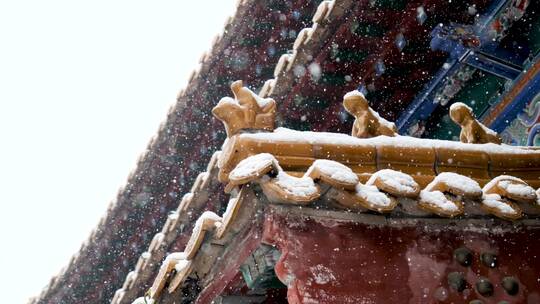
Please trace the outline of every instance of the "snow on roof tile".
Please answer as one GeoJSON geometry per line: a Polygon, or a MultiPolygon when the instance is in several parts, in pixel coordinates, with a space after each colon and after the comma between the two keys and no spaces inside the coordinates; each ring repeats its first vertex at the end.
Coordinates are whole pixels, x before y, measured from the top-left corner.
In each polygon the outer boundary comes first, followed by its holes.
{"type": "MultiPolygon", "coordinates": [[[[482,190],[477,181],[465,176],[451,172],[443,172],[435,176],[431,182],[419,193],[419,186],[412,176],[398,171],[383,169],[372,174],[366,184],[362,184],[350,168],[342,164],[328,160],[315,160],[301,177],[290,172],[285,172],[271,154],[266,153],[252,156],[247,159],[250,163],[263,156],[266,162],[276,164],[272,172],[266,170],[264,174],[255,166],[245,166],[246,162],[240,162],[237,167],[242,168],[242,172],[254,176],[243,183],[259,183],[269,201],[274,203],[307,204],[314,202],[322,195],[320,191],[328,186],[336,188],[338,192],[342,193],[344,201],[338,204],[350,209],[366,209],[381,212],[391,212],[396,206],[392,200],[401,197],[408,197],[417,200],[418,208],[436,215],[444,217],[452,217],[464,214],[463,201],[462,196],[468,199],[477,201],[490,207],[495,205],[493,196],[486,202],[481,198],[492,193],[501,194],[498,198],[499,202],[495,211],[487,208],[485,214],[490,214],[505,219],[509,219],[507,211],[502,214],[496,211],[517,210],[509,200],[521,199],[520,203],[536,205],[537,193],[522,180],[509,177],[497,177],[482,190]],[[353,175],[355,187],[349,188],[340,186],[344,179],[353,182],[353,175]],[[326,180],[312,172],[320,167],[325,174],[326,180]],[[509,180],[517,182],[508,185],[509,180]]],[[[522,217],[520,212],[514,211],[515,219],[522,217]]]]}

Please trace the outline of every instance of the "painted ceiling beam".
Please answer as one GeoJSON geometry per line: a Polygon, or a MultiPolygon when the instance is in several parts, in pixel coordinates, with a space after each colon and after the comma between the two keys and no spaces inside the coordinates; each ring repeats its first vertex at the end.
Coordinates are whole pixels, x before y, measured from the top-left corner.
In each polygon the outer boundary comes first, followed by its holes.
{"type": "MultiPolygon", "coordinates": [[[[474,66],[473,63],[490,72],[495,72],[510,77],[516,75],[516,71],[509,69],[494,62],[481,61],[481,59],[475,60],[475,56],[471,57],[472,51],[467,47],[448,38],[442,39],[438,36],[445,28],[438,26],[432,31],[432,49],[441,49],[447,51],[450,55],[447,61],[424,88],[402,113],[396,122],[398,129],[401,133],[406,133],[409,127],[418,120],[427,118],[435,110],[438,105],[434,100],[434,96],[442,87],[446,79],[459,71],[460,66],[464,60],[468,60],[468,64],[474,66]]],[[[496,17],[511,1],[507,0],[498,0],[493,2],[485,15],[476,25],[478,34],[476,43],[486,42],[487,30],[496,17]]],[[[474,40],[469,43],[475,44],[474,40]]],[[[466,29],[471,27],[463,27],[466,29]]]]}
{"type": "Polygon", "coordinates": [[[495,58],[481,52],[470,52],[464,58],[463,62],[471,66],[494,75],[509,80],[513,80],[517,78],[520,74],[522,72],[521,68],[515,66],[507,63],[502,60],[499,60],[499,58],[495,58]]]}
{"type": "Polygon", "coordinates": [[[491,110],[482,117],[482,121],[497,132],[501,132],[509,123],[515,119],[518,114],[522,111],[526,104],[534,98],[534,96],[540,93],[540,54],[538,54],[527,69],[516,79],[512,85],[512,89],[502,96],[501,98],[491,110]]]}

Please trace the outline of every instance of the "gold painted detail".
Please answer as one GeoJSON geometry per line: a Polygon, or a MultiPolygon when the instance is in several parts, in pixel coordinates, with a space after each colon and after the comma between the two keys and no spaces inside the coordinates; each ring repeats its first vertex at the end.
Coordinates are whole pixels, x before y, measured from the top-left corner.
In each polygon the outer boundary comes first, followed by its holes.
{"type": "Polygon", "coordinates": [[[494,131],[488,128],[478,121],[473,113],[471,108],[463,103],[458,102],[453,104],[450,108],[449,114],[452,120],[461,127],[460,137],[460,141],[465,143],[484,144],[488,143],[501,144],[502,141],[499,135],[494,131]]]}
{"type": "Polygon", "coordinates": [[[345,95],[343,103],[345,110],[355,117],[351,136],[362,138],[366,138],[375,137],[380,135],[393,136],[397,136],[397,128],[395,124],[386,120],[383,118],[369,106],[368,102],[362,93],[358,91],[352,91],[345,95]]]}
{"type": "Polygon", "coordinates": [[[213,108],[212,112],[215,117],[222,121],[225,126],[228,138],[240,132],[240,130],[246,129],[273,130],[275,125],[276,105],[275,101],[270,98],[262,98],[244,86],[241,80],[239,81],[232,82],[231,89],[234,95],[234,99],[230,97],[222,98],[217,105],[213,108]]]}

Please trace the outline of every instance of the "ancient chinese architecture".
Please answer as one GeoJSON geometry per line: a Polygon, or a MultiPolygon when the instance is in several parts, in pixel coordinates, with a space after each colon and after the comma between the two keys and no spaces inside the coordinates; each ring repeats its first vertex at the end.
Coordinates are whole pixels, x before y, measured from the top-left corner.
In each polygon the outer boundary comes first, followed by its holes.
{"type": "MultiPolygon", "coordinates": [[[[481,142],[470,143],[470,137],[462,138],[465,143],[407,137],[394,134],[380,135],[394,126],[368,107],[354,112],[357,116],[352,136],[335,133],[297,131],[281,128],[271,131],[267,124],[256,129],[257,119],[246,123],[246,117],[232,112],[223,116],[221,108],[264,100],[253,92],[247,91],[250,95],[220,101],[213,111],[229,131],[232,124],[245,126],[229,135],[215,161],[219,170],[213,177],[227,184],[224,190],[232,195],[222,215],[207,211],[199,217],[184,250],[167,256],[146,296],[137,301],[174,303],[186,299],[200,303],[245,301],[255,303],[287,301],[293,303],[396,303],[405,298],[416,304],[426,299],[447,303],[480,300],[504,300],[518,303],[539,300],[537,275],[540,265],[534,257],[540,254],[540,246],[526,242],[540,235],[540,188],[540,150],[481,142]],[[249,293],[273,281],[272,268],[281,283],[287,286],[287,298],[266,292],[253,297],[249,293]],[[365,115],[372,116],[377,122],[362,119],[365,115]],[[362,130],[368,128],[372,137],[362,130]]],[[[463,124],[463,133],[498,138],[496,134],[471,117],[475,124],[463,124]]],[[[366,100],[359,91],[345,94],[344,103],[349,107],[354,100],[366,100]]],[[[191,201],[186,199],[179,207],[179,213],[189,212],[191,201]]],[[[122,301],[122,289],[117,295],[116,302],[122,301]]],[[[261,110],[259,114],[269,119],[266,112],[261,110]]],[[[468,109],[455,105],[470,115],[468,109]]]]}
{"type": "Polygon", "coordinates": [[[464,4],[445,1],[331,1],[240,1],[237,12],[196,71],[128,182],[91,237],[60,275],[56,276],[32,303],[474,303],[540,303],[540,248],[535,241],[540,235],[540,153],[536,131],[540,33],[539,3],[526,1],[470,1],[464,4]]]}

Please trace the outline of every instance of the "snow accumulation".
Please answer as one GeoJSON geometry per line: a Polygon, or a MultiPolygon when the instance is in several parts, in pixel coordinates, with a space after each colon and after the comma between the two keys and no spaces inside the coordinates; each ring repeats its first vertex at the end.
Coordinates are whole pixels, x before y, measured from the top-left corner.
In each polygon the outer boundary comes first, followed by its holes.
{"type": "Polygon", "coordinates": [[[154,300],[148,297],[140,297],[131,303],[134,304],[154,304],[154,300]]]}
{"type": "MultiPolygon", "coordinates": [[[[369,108],[369,110],[373,116],[375,116],[379,122],[380,123],[387,127],[391,129],[395,127],[395,124],[381,117],[378,112],[374,111],[373,109],[369,108]]],[[[365,99],[365,98],[364,94],[357,90],[353,90],[345,94],[344,99],[345,99],[353,97],[360,97],[365,99]]]]}
{"type": "Polygon", "coordinates": [[[217,222],[221,221],[223,219],[215,213],[211,211],[205,211],[197,220],[195,224],[197,226],[201,226],[203,222],[207,220],[211,220],[217,222]]]}
{"type": "Polygon", "coordinates": [[[344,95],[344,99],[351,98],[349,97],[354,97],[359,96],[357,97],[365,98],[364,94],[361,92],[357,90],[354,90],[349,92],[344,95]]]}
{"type": "Polygon", "coordinates": [[[263,108],[264,107],[272,101],[272,98],[263,98],[259,96],[259,95],[252,91],[248,88],[244,88],[247,89],[249,91],[256,101],[259,106],[259,107],[263,108]]]}
{"type": "Polygon", "coordinates": [[[180,205],[178,209],[180,211],[185,211],[187,207],[191,202],[193,198],[193,193],[189,192],[183,195],[180,205]]]}
{"type": "Polygon", "coordinates": [[[179,216],[178,212],[173,212],[169,214],[168,217],[171,220],[177,220],[179,216]]]}
{"type": "Polygon", "coordinates": [[[511,181],[505,180],[499,182],[499,187],[512,194],[528,199],[532,200],[536,198],[536,194],[535,190],[531,187],[525,184],[515,183],[511,181]]]}
{"type": "Polygon", "coordinates": [[[474,180],[466,176],[450,172],[443,172],[438,175],[435,178],[426,188],[429,189],[434,185],[441,182],[447,185],[452,188],[460,189],[467,193],[472,193],[480,195],[482,192],[480,185],[474,180]]]}
{"type": "MultiPolygon", "coordinates": [[[[245,86],[244,89],[245,89],[250,93],[257,103],[259,107],[263,108],[264,107],[272,101],[272,98],[263,98],[245,86]]],[[[218,102],[221,103],[230,103],[239,105],[239,101],[230,97],[224,97],[218,102]]]]}
{"type": "MultiPolygon", "coordinates": [[[[195,223],[192,233],[192,235],[197,235],[206,230],[216,228],[220,226],[222,221],[222,218],[213,212],[209,211],[205,211],[199,217],[195,223]]],[[[192,240],[191,238],[189,242],[193,241],[192,240]]]]}
{"type": "Polygon", "coordinates": [[[238,165],[230,172],[229,178],[236,179],[241,179],[253,175],[269,165],[277,163],[274,156],[268,153],[259,153],[261,154],[254,155],[246,158],[238,163],[238,165]]]}
{"type": "Polygon", "coordinates": [[[482,203],[487,206],[492,208],[496,208],[498,210],[502,213],[507,214],[514,214],[517,212],[511,206],[501,201],[501,197],[497,194],[488,194],[483,197],[482,203]]]}
{"type": "Polygon", "coordinates": [[[276,128],[274,132],[248,133],[241,134],[240,137],[264,141],[292,143],[301,143],[320,144],[343,145],[364,147],[368,146],[392,146],[414,148],[444,148],[457,150],[490,152],[496,154],[508,153],[509,154],[538,154],[540,157],[540,150],[523,149],[519,147],[506,145],[488,144],[477,144],[463,143],[455,141],[450,141],[429,139],[417,138],[406,136],[397,136],[393,137],[383,136],[362,139],[353,137],[346,134],[325,132],[299,131],[283,128],[276,128]]]}
{"type": "Polygon", "coordinates": [[[512,181],[516,183],[524,183],[524,181],[516,177],[511,176],[507,175],[501,175],[494,178],[484,186],[483,190],[485,191],[492,188],[498,183],[503,180],[512,181]]]}
{"type": "Polygon", "coordinates": [[[184,252],[174,252],[172,253],[168,254],[164,262],[165,265],[167,262],[176,261],[185,260],[187,256],[184,252]]]}
{"type": "Polygon", "coordinates": [[[484,191],[486,191],[492,188],[497,185],[502,189],[511,194],[515,196],[519,196],[527,199],[534,200],[537,196],[535,190],[531,187],[527,185],[524,181],[516,177],[511,176],[507,175],[502,175],[493,179],[483,187],[484,191]]]}
{"type": "Polygon", "coordinates": [[[188,201],[192,199],[193,197],[193,193],[189,192],[183,195],[185,196],[182,197],[182,201],[188,201]]]}
{"type": "Polygon", "coordinates": [[[440,191],[428,191],[422,190],[420,193],[420,197],[421,201],[423,201],[441,209],[446,211],[453,212],[458,211],[459,209],[456,205],[456,204],[446,198],[444,194],[440,191]]]}
{"type": "Polygon", "coordinates": [[[394,129],[395,128],[395,124],[394,123],[387,120],[380,116],[380,114],[376,111],[372,110],[374,109],[369,108],[369,110],[377,119],[379,123],[390,129],[394,129]]]}
{"type": "Polygon", "coordinates": [[[383,169],[374,173],[367,182],[366,185],[373,185],[378,177],[383,183],[388,185],[403,193],[415,193],[418,185],[415,181],[410,175],[397,171],[389,169],[383,169]]]}
{"type": "Polygon", "coordinates": [[[391,199],[383,193],[378,190],[377,187],[368,185],[363,185],[359,182],[356,186],[356,195],[362,198],[368,202],[372,205],[382,207],[387,207],[391,205],[391,199]]]}
{"type": "Polygon", "coordinates": [[[183,271],[190,265],[191,261],[183,259],[184,260],[177,261],[179,262],[175,265],[175,269],[177,272],[181,272],[183,271]]]}
{"type": "Polygon", "coordinates": [[[222,98],[221,98],[218,104],[226,104],[224,103],[230,104],[234,104],[238,105],[238,102],[234,99],[230,97],[224,97],[222,98]]]}
{"type": "Polygon", "coordinates": [[[328,176],[333,179],[346,183],[355,184],[358,182],[358,178],[356,174],[348,167],[338,162],[330,160],[319,159],[314,162],[306,174],[306,176],[309,176],[311,171],[315,168],[319,170],[323,174],[328,176]]]}
{"type": "Polygon", "coordinates": [[[165,236],[162,232],[158,232],[160,233],[155,234],[151,242],[150,243],[148,251],[152,252],[158,248],[158,247],[162,242],[165,236]]]}
{"type": "Polygon", "coordinates": [[[133,270],[128,273],[126,277],[126,281],[132,281],[137,279],[138,274],[137,272],[133,270]]]}
{"type": "Polygon", "coordinates": [[[472,111],[472,109],[468,106],[462,103],[458,102],[451,104],[449,108],[450,111],[457,111],[456,107],[465,107],[472,111]]]}
{"type": "Polygon", "coordinates": [[[487,127],[483,124],[479,122],[478,122],[481,128],[487,133],[494,136],[498,136],[498,134],[494,131],[487,127]]]}
{"type": "Polygon", "coordinates": [[[288,174],[281,170],[276,177],[275,180],[278,185],[283,188],[283,190],[292,195],[297,196],[309,196],[315,194],[318,190],[314,182],[311,178],[307,177],[302,177],[300,178],[292,176],[288,174]]]}

